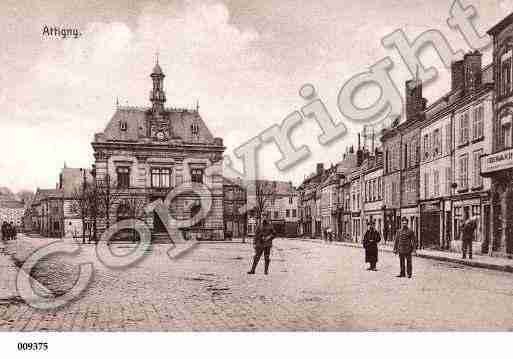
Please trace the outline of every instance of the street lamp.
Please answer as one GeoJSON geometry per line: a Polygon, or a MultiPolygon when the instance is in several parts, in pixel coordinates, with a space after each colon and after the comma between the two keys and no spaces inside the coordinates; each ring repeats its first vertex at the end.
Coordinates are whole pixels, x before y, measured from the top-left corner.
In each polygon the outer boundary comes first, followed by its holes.
{"type": "Polygon", "coordinates": [[[446,247],[445,249],[449,250],[450,248],[450,242],[454,233],[454,237],[456,235],[454,205],[454,196],[457,186],[458,186],[456,182],[452,182],[451,185],[451,225],[452,231],[451,236],[446,242],[446,247]]]}

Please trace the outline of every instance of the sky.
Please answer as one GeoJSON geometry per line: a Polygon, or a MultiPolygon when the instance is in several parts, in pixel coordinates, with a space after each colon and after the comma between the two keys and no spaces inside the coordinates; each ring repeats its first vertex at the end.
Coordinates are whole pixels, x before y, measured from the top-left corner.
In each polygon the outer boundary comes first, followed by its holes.
{"type": "MultiPolygon", "coordinates": [[[[91,143],[95,132],[102,132],[114,112],[117,97],[121,105],[148,106],[151,81],[149,76],[158,51],[160,64],[165,74],[166,106],[193,108],[198,100],[201,115],[215,136],[222,137],[236,168],[242,164],[233,157],[233,150],[274,124],[280,124],[289,114],[307,104],[297,93],[303,84],[312,83],[335,121],[344,121],[349,130],[346,135],[328,146],[322,146],[316,141],[321,132],[315,121],[307,120],[295,129],[291,137],[295,146],[308,145],[311,157],[282,173],[273,164],[282,157],[274,144],[266,144],[258,154],[260,176],[299,184],[321,161],[327,166],[340,160],[347,146],[356,145],[356,136],[362,125],[345,120],[336,106],[338,93],[345,82],[388,55],[394,62],[392,76],[399,89],[404,89],[404,81],[411,77],[397,52],[381,46],[381,38],[400,28],[412,39],[428,29],[440,30],[448,39],[453,49],[469,50],[461,35],[446,24],[452,0],[400,0],[375,1],[320,0],[313,2],[295,0],[115,1],[44,1],[4,0],[0,5],[0,30],[3,36],[0,46],[0,187],[6,186],[14,190],[54,187],[64,163],[69,167],[90,167],[93,162],[91,143]],[[51,38],[43,36],[44,25],[62,28],[77,28],[83,35],[78,38],[51,38]]],[[[513,0],[488,1],[461,1],[465,5],[474,5],[479,15],[473,22],[481,35],[513,10],[513,0]]],[[[432,50],[428,49],[422,54],[422,61],[439,69],[440,77],[423,90],[429,103],[449,90],[450,82],[448,72],[432,50]]],[[[359,100],[363,104],[376,96],[371,90],[359,100]]],[[[491,62],[490,50],[484,51],[484,64],[491,62]]]]}

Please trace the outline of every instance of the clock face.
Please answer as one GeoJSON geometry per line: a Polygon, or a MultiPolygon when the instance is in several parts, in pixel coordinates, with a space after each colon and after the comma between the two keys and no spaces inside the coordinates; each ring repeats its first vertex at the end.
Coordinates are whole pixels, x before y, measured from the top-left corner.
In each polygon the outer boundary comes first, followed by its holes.
{"type": "Polygon", "coordinates": [[[165,139],[165,135],[164,132],[160,131],[156,133],[156,138],[160,141],[164,140],[165,139]]]}

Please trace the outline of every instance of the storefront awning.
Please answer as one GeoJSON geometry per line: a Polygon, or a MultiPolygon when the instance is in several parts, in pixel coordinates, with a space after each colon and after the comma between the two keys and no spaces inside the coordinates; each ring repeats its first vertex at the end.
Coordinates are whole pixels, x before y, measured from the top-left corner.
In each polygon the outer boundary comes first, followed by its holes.
{"type": "Polygon", "coordinates": [[[493,176],[493,174],[499,171],[505,170],[513,168],[513,149],[508,149],[503,151],[502,151],[481,157],[481,175],[485,177],[493,176]]]}

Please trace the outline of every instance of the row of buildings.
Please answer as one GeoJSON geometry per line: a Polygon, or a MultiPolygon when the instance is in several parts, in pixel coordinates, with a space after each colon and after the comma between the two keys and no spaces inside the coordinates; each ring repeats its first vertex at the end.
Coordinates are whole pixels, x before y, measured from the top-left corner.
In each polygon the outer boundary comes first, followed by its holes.
{"type": "Polygon", "coordinates": [[[361,146],[359,134],[357,151],[351,149],[345,153],[342,161],[329,170],[323,172],[321,164],[315,176],[310,176],[300,187],[300,220],[303,225],[302,233],[312,235],[322,235],[322,228],[331,227],[342,240],[361,241],[367,221],[374,220],[378,229],[386,241],[393,238],[400,225],[401,216],[408,218],[410,228],[415,232],[421,245],[448,249],[457,237],[461,222],[465,216],[478,218],[477,242],[489,243],[491,234],[490,225],[491,206],[490,195],[491,181],[481,175],[481,157],[492,152],[492,127],[494,88],[493,65],[482,66],[480,52],[466,53],[462,60],[453,63],[451,71],[452,83],[448,92],[428,106],[422,95],[422,82],[416,78],[405,83],[405,103],[404,120],[398,118],[378,133],[370,128],[372,138],[379,138],[379,146],[369,146],[367,141],[361,146]],[[329,198],[328,203],[322,198],[329,198]]]}
{"type": "Polygon", "coordinates": [[[306,236],[323,236],[326,228],[331,228],[340,240],[361,241],[368,220],[374,220],[385,241],[391,240],[399,227],[401,217],[407,218],[421,245],[449,249],[458,246],[459,231],[464,217],[477,219],[476,241],[484,252],[512,255],[513,251],[513,55],[513,13],[487,32],[493,39],[493,63],[483,67],[481,52],[473,51],[451,64],[451,85],[446,93],[429,105],[422,93],[422,82],[416,78],[405,83],[405,109],[403,117],[394,119],[393,123],[377,133],[371,129],[372,146],[366,140],[362,147],[359,134],[357,150],[347,149],[342,161],[328,169],[319,164],[316,172],[306,178],[299,188],[299,233],[306,236]],[[374,146],[374,137],[379,137],[379,146],[374,146]]]}

